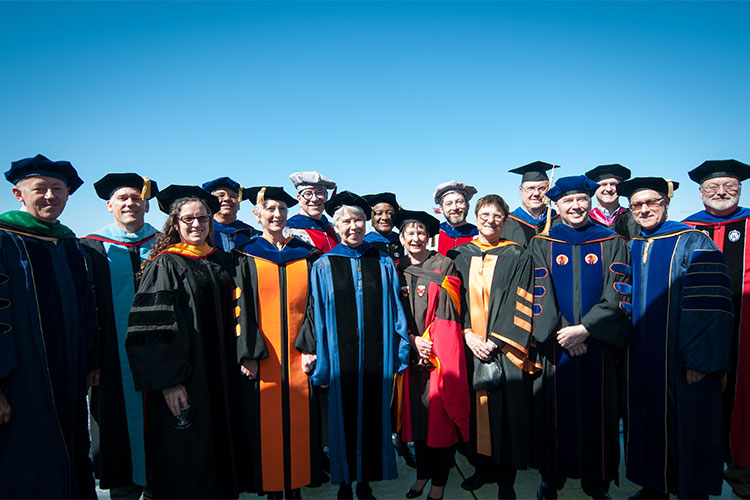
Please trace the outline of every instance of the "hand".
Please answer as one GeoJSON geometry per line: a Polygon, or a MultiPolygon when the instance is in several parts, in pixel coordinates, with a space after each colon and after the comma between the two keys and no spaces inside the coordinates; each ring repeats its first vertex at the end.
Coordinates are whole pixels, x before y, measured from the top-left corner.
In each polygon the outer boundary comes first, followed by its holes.
{"type": "Polygon", "coordinates": [[[256,379],[258,372],[258,360],[243,360],[240,368],[242,373],[252,380],[256,379]]]}
{"type": "Polygon", "coordinates": [[[308,375],[312,374],[314,370],[316,362],[316,354],[301,353],[301,366],[304,373],[308,375]]]}
{"type": "Polygon", "coordinates": [[[88,388],[96,386],[98,386],[100,382],[100,369],[98,368],[94,370],[93,370],[88,374],[87,379],[87,386],[88,388]]]}
{"type": "Polygon", "coordinates": [[[590,334],[584,325],[572,325],[560,329],[557,333],[557,340],[561,347],[570,350],[570,348],[583,344],[590,334]]]}
{"type": "Polygon", "coordinates": [[[472,332],[468,332],[464,334],[465,342],[474,355],[476,357],[482,361],[488,361],[495,347],[494,343],[489,342],[472,332]]]}
{"type": "Polygon", "coordinates": [[[11,419],[11,407],[7,400],[2,392],[0,392],[0,425],[10,423],[11,419]]]}
{"type": "Polygon", "coordinates": [[[164,397],[167,405],[175,417],[180,414],[180,403],[182,403],[182,407],[185,408],[189,407],[189,400],[187,392],[183,385],[177,385],[172,387],[164,389],[162,391],[164,397]]]}
{"type": "Polygon", "coordinates": [[[690,369],[686,369],[686,379],[688,384],[693,384],[698,382],[702,380],[705,376],[705,374],[700,373],[690,369]]]}
{"type": "Polygon", "coordinates": [[[587,348],[586,344],[580,344],[578,345],[567,349],[569,356],[573,357],[581,355],[586,353],[587,352],[587,348]]]}
{"type": "Polygon", "coordinates": [[[414,339],[414,347],[416,351],[419,355],[421,359],[428,360],[432,353],[432,349],[433,343],[425,338],[417,335],[414,339]]]}

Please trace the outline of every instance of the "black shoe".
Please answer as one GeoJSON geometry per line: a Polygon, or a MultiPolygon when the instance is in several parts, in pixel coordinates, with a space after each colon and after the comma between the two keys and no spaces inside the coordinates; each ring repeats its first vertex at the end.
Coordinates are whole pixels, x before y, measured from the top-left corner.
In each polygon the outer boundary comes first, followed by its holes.
{"type": "Polygon", "coordinates": [[[353,493],[351,485],[349,484],[342,483],[339,487],[337,494],[337,499],[342,500],[353,500],[353,493]]]}
{"type": "Polygon", "coordinates": [[[266,492],[267,499],[270,500],[283,500],[284,496],[282,491],[268,491],[270,492],[266,492]]]}
{"type": "Polygon", "coordinates": [[[415,490],[411,488],[406,492],[405,497],[409,499],[412,499],[420,497],[423,493],[424,487],[423,488],[419,490],[415,490]]]}
{"type": "Polygon", "coordinates": [[[547,483],[542,481],[539,486],[537,492],[537,500],[554,500],[558,498],[557,489],[554,488],[547,483]]]}
{"type": "Polygon", "coordinates": [[[472,491],[476,490],[480,488],[484,485],[494,482],[494,479],[486,475],[479,471],[476,471],[473,475],[465,479],[461,484],[461,488],[468,491],[472,491]]]}
{"type": "Polygon", "coordinates": [[[285,498],[289,500],[301,500],[301,492],[300,488],[296,488],[298,489],[286,490],[285,493],[285,498]]]}
{"type": "Polygon", "coordinates": [[[508,487],[498,486],[498,500],[516,500],[516,493],[513,486],[508,487]]]}
{"type": "Polygon", "coordinates": [[[634,500],[665,500],[669,498],[669,495],[647,487],[645,487],[639,490],[628,498],[634,500]]]}
{"type": "Polygon", "coordinates": [[[356,495],[359,500],[375,500],[375,497],[373,495],[373,491],[368,482],[358,482],[356,486],[356,495]]]}

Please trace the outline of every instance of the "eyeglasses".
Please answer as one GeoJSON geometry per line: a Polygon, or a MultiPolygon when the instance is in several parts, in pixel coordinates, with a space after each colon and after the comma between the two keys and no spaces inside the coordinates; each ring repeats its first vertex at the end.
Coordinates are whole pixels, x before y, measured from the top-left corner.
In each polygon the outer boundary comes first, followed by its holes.
{"type": "Polygon", "coordinates": [[[212,194],[217,197],[220,201],[224,199],[229,199],[235,201],[239,200],[239,196],[238,194],[234,194],[223,191],[216,191],[212,193],[212,194]]]}
{"type": "Polygon", "coordinates": [[[501,222],[505,219],[505,215],[486,213],[479,213],[478,215],[477,213],[477,218],[484,222],[485,222],[491,219],[492,220],[497,223],[501,222]]]}
{"type": "Polygon", "coordinates": [[[741,186],[737,183],[727,183],[725,184],[709,184],[700,187],[702,191],[709,195],[713,195],[717,193],[721,187],[726,193],[731,194],[736,194],[739,190],[741,186]]]}
{"type": "Polygon", "coordinates": [[[530,194],[538,192],[538,193],[542,194],[546,192],[549,188],[549,185],[543,185],[541,186],[521,186],[521,188],[525,193],[530,194]]]}
{"type": "Polygon", "coordinates": [[[192,225],[196,219],[200,224],[204,224],[208,222],[211,216],[208,215],[201,215],[197,216],[182,216],[177,219],[187,225],[192,225]]]}
{"type": "Polygon", "coordinates": [[[320,198],[325,199],[327,196],[327,192],[323,190],[307,190],[299,193],[304,199],[309,201],[314,198],[320,198]]]}
{"type": "Polygon", "coordinates": [[[664,197],[659,197],[661,198],[656,198],[647,200],[643,202],[630,203],[630,211],[636,212],[642,210],[644,206],[648,207],[650,209],[655,209],[659,207],[661,203],[664,199],[664,197]]]}

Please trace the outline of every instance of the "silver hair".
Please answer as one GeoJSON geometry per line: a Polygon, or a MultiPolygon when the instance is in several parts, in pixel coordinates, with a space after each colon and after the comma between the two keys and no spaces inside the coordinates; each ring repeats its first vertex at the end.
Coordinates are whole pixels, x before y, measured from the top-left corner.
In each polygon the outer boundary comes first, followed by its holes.
{"type": "Polygon", "coordinates": [[[334,212],[333,217],[333,225],[337,226],[338,223],[344,212],[350,212],[360,217],[366,222],[367,218],[362,208],[358,206],[343,205],[334,212]]]}

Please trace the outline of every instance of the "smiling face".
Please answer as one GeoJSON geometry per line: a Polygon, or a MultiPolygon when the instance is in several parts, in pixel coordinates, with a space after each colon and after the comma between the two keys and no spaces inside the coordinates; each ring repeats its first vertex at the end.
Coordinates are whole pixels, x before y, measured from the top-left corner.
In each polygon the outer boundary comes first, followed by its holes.
{"type": "Polygon", "coordinates": [[[461,225],[465,222],[469,208],[469,203],[465,201],[465,197],[462,193],[455,191],[444,194],[441,200],[440,210],[450,225],[455,226],[461,225]]]}
{"type": "Polygon", "coordinates": [[[477,228],[479,234],[480,240],[486,243],[496,243],[500,238],[507,214],[498,206],[494,204],[486,204],[479,207],[476,212],[477,228]]]}
{"type": "Polygon", "coordinates": [[[598,183],[599,187],[595,193],[598,200],[599,204],[605,207],[609,207],[619,202],[619,197],[617,193],[617,186],[620,182],[620,180],[616,178],[609,178],[605,179],[601,179],[598,183]]]}
{"type": "Polygon", "coordinates": [[[296,195],[300,205],[300,213],[308,216],[318,221],[323,215],[327,198],[328,200],[327,190],[321,187],[305,188],[296,195]]]}
{"type": "Polygon", "coordinates": [[[140,230],[144,225],[144,220],[145,214],[148,210],[148,201],[142,200],[140,190],[130,187],[123,187],[114,191],[107,203],[107,208],[109,212],[113,214],[115,225],[129,233],[134,233],[140,230]]]}
{"type": "Polygon", "coordinates": [[[406,224],[399,234],[399,239],[404,248],[411,257],[420,262],[424,259],[429,252],[427,245],[430,237],[426,227],[423,223],[414,221],[406,224]]]}
{"type": "Polygon", "coordinates": [[[395,211],[394,207],[388,203],[382,202],[372,207],[372,227],[379,233],[386,236],[390,234],[394,226],[392,221],[392,217],[395,211]]]}
{"type": "Polygon", "coordinates": [[[68,185],[63,181],[54,177],[40,176],[22,179],[12,190],[13,194],[22,205],[21,210],[44,222],[51,223],[55,222],[64,209],[69,195],[68,185]]]}
{"type": "Polygon", "coordinates": [[[520,194],[522,207],[528,212],[531,213],[537,212],[545,206],[545,194],[549,187],[549,181],[528,181],[522,183],[520,189],[520,194]]]}
{"type": "Polygon", "coordinates": [[[365,218],[360,214],[351,210],[344,208],[339,215],[335,223],[336,230],[341,238],[342,243],[350,247],[355,248],[361,245],[365,234],[365,218]]]}
{"type": "Polygon", "coordinates": [[[590,196],[585,193],[573,193],[560,197],[556,203],[557,209],[564,224],[570,227],[579,228],[587,224],[590,207],[590,196]]]}
{"type": "Polygon", "coordinates": [[[217,221],[224,224],[228,224],[234,222],[237,218],[237,213],[240,207],[238,192],[228,187],[223,187],[213,191],[210,193],[218,198],[220,205],[220,209],[214,216],[217,221]]]}
{"type": "Polygon", "coordinates": [[[648,230],[656,228],[666,221],[668,216],[667,211],[669,204],[669,199],[663,194],[651,189],[645,189],[637,192],[630,197],[630,209],[636,221],[644,230],[648,230]]]}
{"type": "Polygon", "coordinates": [[[211,213],[201,201],[187,201],[180,209],[176,226],[178,232],[182,243],[198,246],[204,245],[209,234],[211,213]]]}
{"type": "Polygon", "coordinates": [[[737,178],[731,177],[717,177],[708,179],[701,183],[700,190],[701,198],[707,211],[713,215],[722,216],[733,212],[738,206],[741,194],[741,183],[737,178]]]}
{"type": "Polygon", "coordinates": [[[262,203],[262,208],[258,205],[254,211],[258,221],[261,225],[263,229],[264,235],[268,236],[281,233],[286,225],[288,208],[285,202],[276,200],[267,200],[262,203]]]}

